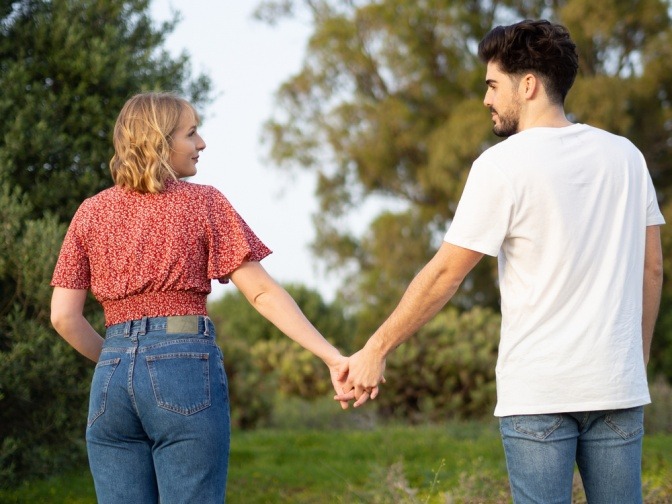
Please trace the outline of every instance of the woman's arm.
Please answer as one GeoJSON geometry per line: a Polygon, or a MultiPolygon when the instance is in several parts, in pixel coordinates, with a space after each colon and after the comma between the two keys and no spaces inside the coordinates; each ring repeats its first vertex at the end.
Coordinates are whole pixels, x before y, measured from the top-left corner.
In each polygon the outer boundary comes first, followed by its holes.
{"type": "Polygon", "coordinates": [[[83,316],[83,311],[87,294],[87,290],[61,288],[55,287],[52,295],[51,306],[51,322],[58,334],[66,340],[77,351],[94,362],[98,361],[104,340],[93,328],[83,316]]]}
{"type": "MultiPolygon", "coordinates": [[[[280,331],[317,356],[329,367],[332,381],[337,393],[342,392],[337,379],[341,368],[348,360],[321,335],[305,316],[289,293],[270,276],[259,262],[245,262],[229,275],[231,280],[256,310],[265,318],[275,325],[280,331]]],[[[347,407],[347,403],[342,403],[343,408],[347,407]]]]}

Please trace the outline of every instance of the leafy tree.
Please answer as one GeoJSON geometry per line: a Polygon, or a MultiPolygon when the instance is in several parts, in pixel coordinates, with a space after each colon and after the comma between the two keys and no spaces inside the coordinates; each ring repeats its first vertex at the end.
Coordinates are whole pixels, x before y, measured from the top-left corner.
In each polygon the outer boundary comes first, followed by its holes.
{"type": "MultiPolygon", "coordinates": [[[[54,214],[38,219],[27,218],[32,208],[17,190],[10,190],[7,184],[3,184],[0,193],[0,218],[3,223],[0,233],[0,280],[15,286],[11,296],[3,298],[0,332],[0,468],[0,482],[12,482],[27,474],[44,474],[69,462],[83,461],[83,441],[82,430],[86,420],[86,404],[90,379],[91,366],[54,333],[48,324],[50,294],[49,279],[55,263],[54,251],[59,249],[65,230],[65,224],[59,224],[54,214]]],[[[87,309],[90,318],[97,327],[102,327],[100,311],[87,309]]]]}
{"type": "Polygon", "coordinates": [[[112,154],[111,133],[117,114],[129,96],[141,91],[156,89],[178,91],[197,104],[206,103],[210,89],[209,81],[204,75],[190,81],[190,65],[186,53],[174,59],[161,47],[176,21],[156,27],[147,13],[149,0],[116,1],[86,0],[21,0],[3,3],[0,12],[0,86],[3,90],[0,101],[0,180],[20,187],[32,203],[35,214],[51,211],[67,222],[83,199],[112,184],[107,164],[112,154]]]}
{"type": "MultiPolygon", "coordinates": [[[[354,303],[365,301],[362,330],[370,331],[371,321],[397,304],[399,286],[394,282],[373,282],[368,279],[396,276],[405,279],[424,264],[430,243],[436,245],[453,217],[471,162],[495,141],[486,109],[482,106],[484,70],[475,53],[478,42],[491,27],[525,18],[547,17],[567,25],[576,42],[580,58],[579,75],[565,105],[572,118],[629,137],[644,153],[663,205],[672,205],[672,58],[671,4],[669,0],[551,0],[454,1],[450,0],[395,1],[265,0],[257,8],[257,18],[274,24],[285,16],[308,15],[314,26],[302,68],[277,90],[278,113],[268,121],[265,130],[271,158],[283,168],[301,168],[317,173],[320,205],[314,249],[330,268],[347,272],[343,296],[354,303]],[[355,218],[363,204],[375,197],[403,204],[409,210],[380,216],[362,237],[348,232],[341,223],[348,217],[355,218]],[[433,238],[405,239],[418,232],[420,226],[433,238]]],[[[464,310],[476,304],[497,308],[498,296],[493,259],[482,261],[466,281],[457,304],[464,310]]],[[[661,314],[671,312],[672,286],[667,281],[661,314]]]]}
{"type": "MultiPolygon", "coordinates": [[[[82,458],[83,435],[92,365],[64,343],[49,326],[50,278],[68,221],[82,200],[112,183],[106,167],[112,153],[111,133],[118,111],[129,96],[142,90],[159,89],[177,90],[199,106],[209,101],[210,81],[202,75],[192,79],[187,54],[174,58],[160,47],[176,21],[156,27],[147,15],[148,1],[74,0],[21,0],[0,2],[0,149],[0,468],[0,483],[15,482],[28,475],[41,475],[63,467],[65,462],[82,458]]],[[[85,312],[96,328],[103,329],[102,313],[98,305],[90,299],[85,312]]]]}

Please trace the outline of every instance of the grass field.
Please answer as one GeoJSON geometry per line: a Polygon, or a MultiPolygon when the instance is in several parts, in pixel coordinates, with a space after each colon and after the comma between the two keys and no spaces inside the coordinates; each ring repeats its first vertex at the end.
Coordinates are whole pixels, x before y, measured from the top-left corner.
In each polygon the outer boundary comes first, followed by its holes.
{"type": "MultiPolygon", "coordinates": [[[[291,425],[249,432],[234,432],[233,437],[227,503],[232,504],[372,503],[376,504],[457,503],[497,503],[510,501],[504,458],[495,422],[477,423],[450,423],[439,426],[385,426],[359,421],[358,428],[343,429],[343,425],[333,425],[327,420],[318,428],[293,429],[291,425]]],[[[92,481],[86,469],[80,469],[58,478],[27,482],[12,491],[0,490],[0,503],[44,503],[95,504],[92,481]]],[[[643,471],[646,502],[652,504],[672,502],[672,434],[645,436],[643,471]]],[[[584,502],[578,478],[576,484],[576,503],[584,502]]]]}

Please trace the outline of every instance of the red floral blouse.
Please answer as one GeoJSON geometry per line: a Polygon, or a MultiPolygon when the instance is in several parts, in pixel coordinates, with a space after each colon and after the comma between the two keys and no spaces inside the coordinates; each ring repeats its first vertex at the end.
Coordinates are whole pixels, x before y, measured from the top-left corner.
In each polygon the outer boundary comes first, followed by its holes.
{"type": "Polygon", "coordinates": [[[104,309],[107,326],[144,317],[199,314],[205,315],[207,295],[211,290],[210,279],[217,279],[226,284],[229,275],[245,261],[259,261],[271,253],[219,191],[213,187],[180,181],[169,181],[164,192],[157,194],[145,194],[114,186],[84,201],[74,216],[64,240],[50,285],[73,289],[90,289],[104,309]]]}

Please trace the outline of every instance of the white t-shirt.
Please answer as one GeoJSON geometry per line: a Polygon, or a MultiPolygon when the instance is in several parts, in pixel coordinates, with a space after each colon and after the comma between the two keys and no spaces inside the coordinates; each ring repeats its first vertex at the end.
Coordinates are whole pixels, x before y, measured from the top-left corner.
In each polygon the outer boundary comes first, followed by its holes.
{"type": "Polygon", "coordinates": [[[646,226],[664,224],[643,155],[628,140],[581,123],[562,128],[532,128],[521,132],[487,150],[474,163],[445,242],[498,257],[502,315],[501,335],[496,373],[498,401],[495,416],[618,409],[642,405],[650,402],[643,356],[641,335],[643,272],[646,226]]]}

